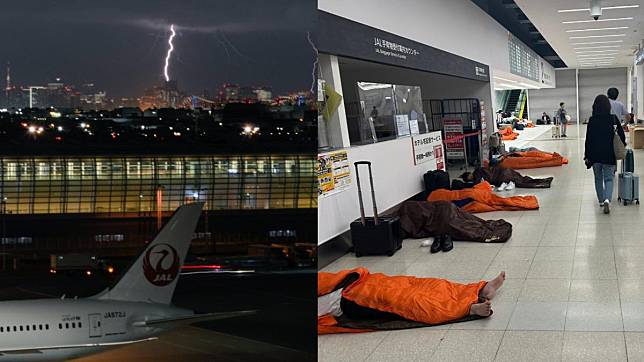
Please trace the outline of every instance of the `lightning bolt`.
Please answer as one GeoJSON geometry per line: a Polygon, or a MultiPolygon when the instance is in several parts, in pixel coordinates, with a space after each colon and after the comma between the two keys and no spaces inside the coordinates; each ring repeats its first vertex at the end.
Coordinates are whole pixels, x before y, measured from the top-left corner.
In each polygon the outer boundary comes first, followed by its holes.
{"type": "Polygon", "coordinates": [[[313,41],[311,38],[311,36],[310,32],[307,32],[307,40],[310,45],[315,53],[316,54],[314,64],[313,62],[312,77],[312,82],[311,86],[310,91],[311,94],[315,94],[315,89],[317,82],[316,72],[318,67],[318,50],[313,41]]]}
{"type": "Polygon", "coordinates": [[[172,25],[171,23],[170,32],[171,30],[171,35],[168,40],[169,50],[168,48],[167,54],[165,60],[164,73],[166,81],[170,81],[170,78],[168,72],[169,61],[172,53],[174,49],[174,47],[172,42],[176,34],[173,23],[172,25]]]}

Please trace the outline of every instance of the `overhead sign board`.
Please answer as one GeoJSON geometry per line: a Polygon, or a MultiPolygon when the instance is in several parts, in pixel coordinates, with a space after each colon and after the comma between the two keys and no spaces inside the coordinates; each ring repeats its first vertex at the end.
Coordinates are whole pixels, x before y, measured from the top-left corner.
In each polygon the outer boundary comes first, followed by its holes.
{"type": "Polygon", "coordinates": [[[317,46],[319,52],[403,67],[482,81],[489,81],[489,67],[486,65],[427,45],[326,12],[318,10],[317,39],[317,46]]]}

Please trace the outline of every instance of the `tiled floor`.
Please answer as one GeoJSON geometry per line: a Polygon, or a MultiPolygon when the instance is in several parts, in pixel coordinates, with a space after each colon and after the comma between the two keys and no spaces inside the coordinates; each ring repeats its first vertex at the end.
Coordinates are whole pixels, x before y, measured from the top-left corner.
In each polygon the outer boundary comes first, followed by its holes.
{"type": "MultiPolygon", "coordinates": [[[[413,361],[424,360],[449,361],[610,361],[644,361],[644,205],[618,206],[616,187],[610,216],[604,215],[597,206],[592,173],[583,164],[583,126],[577,138],[577,127],[569,127],[570,139],[550,140],[547,133],[531,144],[537,148],[560,153],[569,158],[570,163],[563,167],[523,170],[525,174],[533,176],[555,176],[553,188],[545,190],[516,189],[512,194],[536,194],[542,207],[537,211],[488,213],[478,215],[487,219],[503,218],[513,223],[513,236],[506,244],[485,244],[457,242],[452,252],[430,255],[427,249],[419,247],[422,240],[405,240],[402,250],[392,257],[365,257],[358,259],[348,254],[324,269],[329,272],[363,265],[373,272],[449,278],[456,281],[467,282],[490,278],[505,270],[508,279],[493,303],[494,315],[488,319],[444,326],[398,331],[345,335],[319,336],[318,341],[319,361],[413,361]]],[[[636,171],[644,177],[644,151],[635,150],[636,171]]]]}

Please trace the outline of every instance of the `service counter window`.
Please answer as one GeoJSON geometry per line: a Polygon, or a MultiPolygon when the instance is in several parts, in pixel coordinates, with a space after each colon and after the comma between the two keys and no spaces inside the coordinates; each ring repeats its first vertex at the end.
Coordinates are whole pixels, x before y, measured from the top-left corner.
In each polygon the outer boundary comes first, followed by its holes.
{"type": "Polygon", "coordinates": [[[361,145],[380,142],[427,132],[428,128],[426,116],[423,111],[421,91],[420,86],[412,86],[362,82],[357,82],[357,101],[349,101],[345,103],[351,145],[361,145]]]}

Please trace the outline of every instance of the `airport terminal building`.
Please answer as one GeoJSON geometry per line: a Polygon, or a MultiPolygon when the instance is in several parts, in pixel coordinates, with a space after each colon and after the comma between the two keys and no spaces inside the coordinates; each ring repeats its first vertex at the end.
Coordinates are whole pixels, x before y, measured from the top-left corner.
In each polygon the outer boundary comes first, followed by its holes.
{"type": "Polygon", "coordinates": [[[314,237],[313,225],[302,220],[314,220],[317,203],[313,156],[304,153],[267,155],[239,154],[218,155],[201,153],[181,155],[121,155],[99,156],[90,155],[4,156],[0,158],[0,221],[4,251],[26,252],[30,250],[47,249],[54,251],[87,250],[99,249],[119,255],[130,253],[152,237],[158,228],[180,205],[191,202],[205,202],[204,214],[197,230],[197,239],[204,252],[246,254],[247,244],[266,242],[270,233],[287,232],[300,242],[314,237]],[[72,235],[64,230],[76,230],[72,235]]]}

